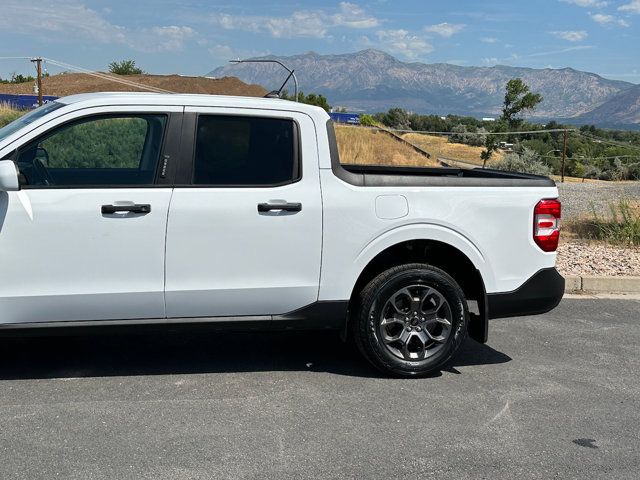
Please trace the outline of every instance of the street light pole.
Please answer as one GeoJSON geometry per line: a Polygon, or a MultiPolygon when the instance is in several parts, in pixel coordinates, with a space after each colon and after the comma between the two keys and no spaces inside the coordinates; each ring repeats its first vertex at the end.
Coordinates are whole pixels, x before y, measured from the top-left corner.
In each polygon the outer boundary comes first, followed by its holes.
{"type": "Polygon", "coordinates": [[[289,72],[289,75],[283,84],[280,91],[292,76],[294,83],[294,89],[295,101],[298,102],[298,81],[296,76],[293,70],[289,68],[281,62],[277,60],[273,59],[251,59],[249,60],[231,60],[230,63],[274,63],[279,65],[289,72]]]}

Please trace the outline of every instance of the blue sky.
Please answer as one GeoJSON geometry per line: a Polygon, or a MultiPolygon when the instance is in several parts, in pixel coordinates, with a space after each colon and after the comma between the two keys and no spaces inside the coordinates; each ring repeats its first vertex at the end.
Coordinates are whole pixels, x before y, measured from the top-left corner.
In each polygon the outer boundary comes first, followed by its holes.
{"type": "MultiPolygon", "coordinates": [[[[201,75],[230,59],[268,54],[288,55],[314,51],[322,54],[351,52],[367,48],[378,48],[406,61],[447,62],[462,65],[488,66],[498,64],[543,68],[571,67],[597,73],[606,77],[640,83],[640,0],[513,0],[509,1],[449,0],[298,1],[284,0],[269,2],[254,0],[220,1],[188,0],[177,1],[115,0],[2,0],[0,7],[0,57],[29,56],[38,55],[90,69],[102,70],[114,59],[134,58],[140,67],[152,73],[173,73],[201,75]]],[[[31,73],[33,69],[27,61],[1,58],[0,75],[5,77],[12,72],[31,73]]],[[[52,73],[60,72],[59,68],[49,63],[46,68],[52,73]]]]}

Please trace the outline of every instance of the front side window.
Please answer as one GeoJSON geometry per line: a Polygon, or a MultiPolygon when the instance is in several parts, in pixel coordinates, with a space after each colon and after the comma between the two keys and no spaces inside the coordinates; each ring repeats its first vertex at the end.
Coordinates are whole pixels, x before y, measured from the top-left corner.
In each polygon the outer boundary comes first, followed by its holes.
{"type": "Polygon", "coordinates": [[[289,119],[231,116],[200,115],[198,119],[194,167],[193,183],[200,185],[225,186],[275,186],[293,182],[299,178],[296,132],[295,123],[289,119]]]}
{"type": "Polygon", "coordinates": [[[166,121],[166,115],[119,115],[93,117],[59,127],[33,142],[18,152],[17,163],[25,186],[104,186],[127,185],[148,185],[153,183],[159,158],[166,121]]]}

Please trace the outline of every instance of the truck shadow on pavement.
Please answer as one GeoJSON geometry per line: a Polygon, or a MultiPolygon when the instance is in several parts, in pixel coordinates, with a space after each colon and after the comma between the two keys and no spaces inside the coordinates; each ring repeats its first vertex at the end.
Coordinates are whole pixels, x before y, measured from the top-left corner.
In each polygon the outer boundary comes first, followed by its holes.
{"type": "MultiPolygon", "coordinates": [[[[115,376],[217,373],[280,371],[300,371],[325,372],[340,375],[364,377],[378,377],[382,376],[362,358],[354,345],[343,343],[334,332],[238,333],[206,332],[174,332],[145,334],[99,335],[0,338],[0,380],[59,378],[81,378],[115,376]]],[[[457,367],[506,363],[512,358],[490,347],[468,339],[457,356],[443,371],[458,373],[457,367]]],[[[443,372],[437,372],[432,376],[440,376],[443,372]]]]}

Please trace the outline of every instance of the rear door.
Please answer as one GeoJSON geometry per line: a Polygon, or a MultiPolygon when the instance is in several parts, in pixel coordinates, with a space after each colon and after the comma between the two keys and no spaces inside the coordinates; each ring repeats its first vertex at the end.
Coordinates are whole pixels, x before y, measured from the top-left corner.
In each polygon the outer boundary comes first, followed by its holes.
{"type": "Polygon", "coordinates": [[[164,317],[164,253],[167,216],[172,189],[161,171],[176,147],[169,142],[172,130],[180,132],[183,107],[113,107],[88,109],[66,115],[27,135],[12,156],[18,165],[21,177],[21,192],[10,192],[0,199],[0,267],[0,323],[10,323],[152,318],[164,317]]]}
{"type": "Polygon", "coordinates": [[[185,111],[185,135],[182,151],[186,161],[172,198],[167,231],[166,273],[166,305],[168,317],[235,316],[281,314],[307,306],[317,300],[320,272],[322,216],[316,137],[313,121],[305,114],[239,109],[187,107],[185,111]]]}

